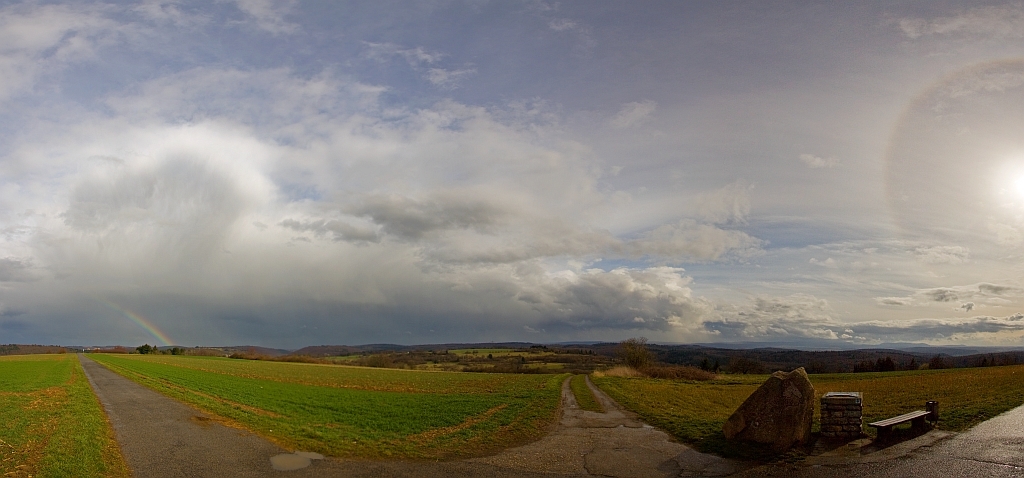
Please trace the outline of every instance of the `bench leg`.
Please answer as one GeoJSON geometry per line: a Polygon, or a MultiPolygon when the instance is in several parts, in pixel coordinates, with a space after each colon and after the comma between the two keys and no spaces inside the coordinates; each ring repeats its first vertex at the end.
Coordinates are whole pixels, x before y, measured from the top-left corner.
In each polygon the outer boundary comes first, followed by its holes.
{"type": "Polygon", "coordinates": [[[925,417],[920,417],[912,420],[911,425],[914,430],[922,430],[927,428],[925,417]]]}
{"type": "Polygon", "coordinates": [[[891,435],[892,427],[877,427],[877,439],[880,441],[884,441],[888,439],[891,435]]]}

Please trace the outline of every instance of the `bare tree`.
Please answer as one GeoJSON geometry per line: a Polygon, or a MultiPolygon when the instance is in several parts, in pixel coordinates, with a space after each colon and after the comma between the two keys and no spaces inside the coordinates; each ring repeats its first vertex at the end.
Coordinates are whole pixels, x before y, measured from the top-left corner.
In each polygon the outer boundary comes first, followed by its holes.
{"type": "Polygon", "coordinates": [[[647,339],[643,337],[637,338],[630,338],[620,343],[619,353],[626,365],[638,370],[650,365],[653,361],[652,355],[647,348],[647,339]]]}

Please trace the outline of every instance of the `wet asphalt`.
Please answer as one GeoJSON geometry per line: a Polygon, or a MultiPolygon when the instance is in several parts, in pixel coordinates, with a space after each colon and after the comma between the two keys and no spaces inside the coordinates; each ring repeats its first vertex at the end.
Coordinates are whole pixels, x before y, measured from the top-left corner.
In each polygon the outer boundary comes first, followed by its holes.
{"type": "Polygon", "coordinates": [[[882,460],[876,460],[870,455],[852,457],[847,463],[832,465],[793,465],[765,466],[751,469],[735,475],[745,477],[761,476],[846,478],[851,477],[912,478],[953,477],[1024,477],[1024,405],[982,423],[963,433],[955,434],[944,432],[941,439],[915,448],[910,446],[905,452],[891,453],[882,460]]]}

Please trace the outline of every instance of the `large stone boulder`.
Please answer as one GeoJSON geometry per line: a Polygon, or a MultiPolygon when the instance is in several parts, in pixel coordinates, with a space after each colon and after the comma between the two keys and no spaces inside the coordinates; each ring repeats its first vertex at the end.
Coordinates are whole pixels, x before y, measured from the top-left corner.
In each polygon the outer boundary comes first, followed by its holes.
{"type": "Polygon", "coordinates": [[[773,373],[768,380],[746,399],[742,405],[733,413],[722,428],[726,438],[770,444],[775,451],[783,451],[798,443],[805,443],[810,439],[815,397],[814,389],[802,367],[787,373],[780,371],[773,373]]]}

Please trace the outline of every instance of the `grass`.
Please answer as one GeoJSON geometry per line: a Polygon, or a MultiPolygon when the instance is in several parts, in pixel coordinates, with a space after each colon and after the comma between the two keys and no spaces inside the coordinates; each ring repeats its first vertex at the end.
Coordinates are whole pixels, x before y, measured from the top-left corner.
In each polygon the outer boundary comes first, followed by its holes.
{"type": "Polygon", "coordinates": [[[598,412],[603,413],[604,411],[599,402],[595,399],[594,395],[586,383],[586,375],[574,375],[571,380],[570,386],[577,403],[582,410],[598,412]]]}
{"type": "Polygon", "coordinates": [[[92,391],[79,363],[74,355],[0,356],[0,475],[7,477],[51,476],[100,477],[128,477],[129,473],[102,408],[92,391]]]}
{"type": "MultiPolygon", "coordinates": [[[[818,400],[824,393],[832,391],[858,391],[863,393],[863,419],[865,424],[923,408],[927,400],[938,400],[940,407],[940,429],[961,431],[1024,403],[1024,366],[999,367],[853,374],[826,374],[809,376],[816,391],[815,432],[819,419],[818,400]]],[[[762,375],[730,375],[719,379],[701,382],[615,377],[595,377],[594,382],[620,404],[640,415],[642,419],[671,433],[681,441],[694,446],[699,450],[729,456],[755,458],[764,457],[764,450],[741,446],[725,440],[721,430],[723,424],[736,409],[768,376],[762,375]]],[[[865,425],[865,432],[875,432],[865,425]]]]}
{"type": "Polygon", "coordinates": [[[97,354],[90,357],[128,378],[215,415],[236,426],[241,426],[289,448],[323,453],[332,456],[373,459],[384,458],[445,459],[482,454],[539,437],[556,417],[563,375],[516,375],[431,372],[256,361],[243,361],[211,357],[167,356],[121,356],[97,354]]]}

